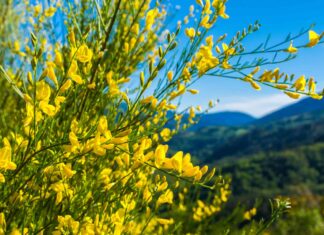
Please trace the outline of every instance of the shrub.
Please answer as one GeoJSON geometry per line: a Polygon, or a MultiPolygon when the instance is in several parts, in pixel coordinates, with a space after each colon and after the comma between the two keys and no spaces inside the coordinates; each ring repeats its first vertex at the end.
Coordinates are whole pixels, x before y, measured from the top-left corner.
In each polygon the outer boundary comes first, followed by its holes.
{"type": "MultiPolygon", "coordinates": [[[[3,142],[0,153],[0,233],[29,234],[164,234],[189,232],[206,233],[214,215],[220,213],[230,194],[229,181],[206,166],[194,166],[189,153],[178,152],[169,157],[167,141],[180,130],[197,121],[196,112],[202,112],[200,107],[190,107],[181,111],[178,107],[178,102],[185,93],[195,94],[199,92],[191,88],[196,81],[206,75],[240,80],[249,83],[255,89],[260,90],[262,84],[281,90],[294,99],[303,94],[318,99],[322,98],[322,94],[317,94],[314,79],[303,76],[295,79],[277,69],[261,71],[261,67],[291,60],[298,49],[316,46],[324,36],[309,30],[310,39],[308,43],[295,46],[289,41],[307,34],[308,30],[289,38],[278,44],[259,47],[251,51],[245,49],[242,43],[258,30],[260,25],[256,23],[239,32],[230,40],[225,34],[216,39],[208,33],[219,18],[228,18],[225,6],[227,0],[201,1],[195,6],[191,6],[185,20],[167,31],[164,23],[168,18],[166,6],[158,2],[152,3],[148,0],[111,0],[107,1],[81,0],[78,5],[68,1],[50,1],[36,5],[27,1],[19,4],[8,2],[9,9],[15,9],[21,20],[20,34],[9,35],[9,41],[0,45],[7,52],[2,55],[1,78],[7,84],[0,87],[1,100],[5,99],[1,106],[0,136],[3,142]],[[172,120],[176,121],[171,129],[165,125],[172,120]],[[251,60],[251,55],[262,56],[256,60],[251,60]],[[194,7],[198,7],[199,14],[194,16],[194,7]],[[188,119],[183,119],[188,111],[188,119]]],[[[287,203],[278,202],[278,208],[269,221],[273,221],[287,207],[287,203]]],[[[256,213],[255,208],[244,212],[244,218],[249,221],[256,213]]],[[[256,231],[260,232],[269,225],[266,223],[256,231]]],[[[230,224],[226,224],[224,228],[230,229],[230,224]]]]}

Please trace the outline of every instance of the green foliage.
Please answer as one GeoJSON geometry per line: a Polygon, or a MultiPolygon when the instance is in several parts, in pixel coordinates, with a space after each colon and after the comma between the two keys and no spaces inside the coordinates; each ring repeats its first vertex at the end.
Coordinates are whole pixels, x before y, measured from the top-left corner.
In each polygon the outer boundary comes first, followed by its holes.
{"type": "Polygon", "coordinates": [[[185,151],[190,151],[200,162],[217,163],[224,161],[229,157],[240,158],[250,155],[270,151],[282,151],[288,149],[293,149],[299,146],[323,142],[324,140],[324,112],[316,111],[318,112],[311,112],[287,118],[274,122],[270,122],[260,125],[253,125],[238,127],[211,126],[197,131],[185,131],[174,137],[171,143],[172,148],[176,150],[180,148],[185,151]]]}
{"type": "Polygon", "coordinates": [[[224,173],[231,174],[232,178],[234,194],[239,195],[252,196],[261,195],[265,196],[284,195],[293,195],[297,193],[303,194],[306,190],[310,190],[315,193],[320,194],[324,194],[324,161],[323,157],[324,151],[324,144],[322,143],[278,152],[265,152],[243,157],[240,159],[234,161],[230,159],[223,161],[222,169],[224,173]]]}
{"type": "Polygon", "coordinates": [[[324,230],[324,217],[321,213],[319,208],[311,208],[313,209],[305,208],[298,208],[293,210],[286,216],[274,226],[273,226],[271,230],[271,234],[284,235],[292,235],[290,234],[299,235],[309,234],[312,235],[322,235],[324,230]]]}

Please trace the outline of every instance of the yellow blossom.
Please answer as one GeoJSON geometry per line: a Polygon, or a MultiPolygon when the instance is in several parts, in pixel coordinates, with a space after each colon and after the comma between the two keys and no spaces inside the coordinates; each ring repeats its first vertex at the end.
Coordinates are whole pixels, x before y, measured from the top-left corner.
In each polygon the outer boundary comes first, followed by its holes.
{"type": "Polygon", "coordinates": [[[188,89],[188,93],[189,92],[192,94],[197,94],[200,92],[198,90],[194,89],[188,89]]]}
{"type": "Polygon", "coordinates": [[[156,203],[156,207],[158,207],[163,204],[172,204],[173,202],[173,196],[174,196],[172,191],[169,189],[163,193],[158,199],[156,203]]]}
{"type": "Polygon", "coordinates": [[[68,71],[68,75],[72,80],[78,84],[83,84],[84,82],[80,75],[79,76],[77,72],[78,70],[78,66],[76,61],[74,60],[73,60],[68,71]]]}
{"type": "Polygon", "coordinates": [[[167,76],[168,80],[171,82],[173,78],[173,72],[172,71],[168,71],[167,76]]]}
{"type": "Polygon", "coordinates": [[[287,52],[291,53],[295,53],[299,50],[295,47],[293,47],[293,43],[291,41],[290,45],[286,50],[287,52]]]}
{"type": "Polygon", "coordinates": [[[291,98],[296,99],[298,99],[300,96],[300,94],[292,92],[283,92],[291,98]]]}
{"type": "Polygon", "coordinates": [[[0,169],[5,170],[15,170],[17,166],[16,165],[15,163],[11,161],[12,151],[11,146],[7,138],[4,138],[3,141],[3,146],[0,150],[0,169]]]}
{"type": "Polygon", "coordinates": [[[54,7],[49,7],[49,8],[45,10],[44,15],[47,17],[52,17],[55,13],[57,9],[54,7]]]}
{"type": "Polygon", "coordinates": [[[85,63],[90,62],[93,56],[93,53],[91,49],[90,50],[86,44],[82,44],[78,49],[77,52],[76,57],[81,63],[85,63]]]}
{"type": "Polygon", "coordinates": [[[69,78],[61,87],[59,91],[59,93],[63,93],[68,90],[71,86],[72,84],[72,82],[69,78]]]}
{"type": "Polygon", "coordinates": [[[309,33],[309,43],[307,45],[308,47],[312,47],[318,44],[323,35],[324,34],[320,35],[315,32],[316,31],[310,30],[309,33]]]}
{"type": "Polygon", "coordinates": [[[292,87],[296,89],[296,91],[304,91],[306,86],[306,80],[304,75],[302,75],[302,76],[298,78],[295,82],[292,87]]]}
{"type": "Polygon", "coordinates": [[[155,19],[157,15],[158,11],[155,7],[154,9],[149,10],[146,14],[145,24],[145,28],[146,30],[150,30],[155,22],[155,19]]]}
{"type": "Polygon", "coordinates": [[[194,28],[186,28],[185,32],[187,36],[191,39],[193,39],[195,37],[196,33],[194,28]]]}
{"type": "Polygon", "coordinates": [[[261,89],[260,85],[256,82],[252,80],[249,81],[249,82],[254,89],[257,90],[261,90],[261,89]]]}
{"type": "Polygon", "coordinates": [[[171,135],[171,130],[168,128],[164,128],[161,132],[160,134],[164,141],[167,142],[169,139],[170,141],[171,135]]]}

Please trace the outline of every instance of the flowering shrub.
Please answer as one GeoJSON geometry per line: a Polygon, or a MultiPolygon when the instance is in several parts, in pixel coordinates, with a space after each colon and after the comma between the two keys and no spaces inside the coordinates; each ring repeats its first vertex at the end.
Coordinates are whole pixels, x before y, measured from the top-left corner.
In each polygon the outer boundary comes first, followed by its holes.
{"type": "MultiPolygon", "coordinates": [[[[148,0],[111,0],[107,1],[83,0],[78,4],[57,1],[35,4],[27,1],[0,6],[15,10],[22,20],[20,26],[23,32],[3,38],[0,46],[6,52],[2,54],[0,97],[1,101],[0,137],[2,141],[0,153],[0,234],[139,234],[206,233],[209,225],[206,221],[220,213],[230,194],[229,181],[207,166],[197,166],[193,164],[189,153],[178,152],[173,155],[169,155],[167,142],[179,131],[198,121],[197,111],[203,113],[200,107],[191,107],[181,111],[178,107],[179,98],[188,93],[195,95],[198,91],[191,88],[195,82],[205,75],[236,79],[248,83],[256,90],[260,90],[262,84],[278,89],[294,99],[302,94],[321,100],[322,94],[316,93],[316,80],[302,76],[296,79],[278,69],[263,70],[267,65],[280,63],[292,59],[299,49],[312,47],[321,42],[322,36],[310,30],[308,43],[296,46],[291,40],[301,37],[309,31],[304,31],[276,45],[265,45],[252,51],[247,51],[241,43],[260,28],[258,22],[239,32],[231,40],[225,35],[214,39],[210,31],[219,18],[227,19],[225,0],[199,0],[197,6],[190,6],[187,17],[172,28],[166,31],[164,23],[168,17],[166,6],[157,2],[153,3],[148,0]],[[260,55],[257,60],[250,60],[250,55],[260,55]],[[179,45],[179,39],[187,41],[179,45]],[[172,119],[174,126],[167,125],[172,119]]],[[[270,221],[274,220],[289,204],[278,201],[277,209],[270,221]]],[[[258,213],[254,208],[242,213],[242,219],[250,220],[258,213]]],[[[269,224],[265,223],[258,231],[262,231],[269,224]]]]}

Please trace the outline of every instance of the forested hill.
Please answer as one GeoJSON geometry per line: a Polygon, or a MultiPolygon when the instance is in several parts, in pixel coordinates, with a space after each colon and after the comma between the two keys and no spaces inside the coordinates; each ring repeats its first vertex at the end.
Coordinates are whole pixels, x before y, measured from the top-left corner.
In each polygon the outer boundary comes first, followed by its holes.
{"type": "Polygon", "coordinates": [[[216,165],[223,173],[232,175],[234,194],[239,195],[259,194],[264,195],[288,194],[295,192],[303,193],[308,190],[320,194],[324,193],[324,105],[321,101],[311,108],[307,106],[314,102],[306,99],[299,102],[251,123],[238,126],[209,126],[186,131],[179,134],[169,143],[173,151],[180,150],[191,153],[196,160],[203,164],[216,165]]]}
{"type": "Polygon", "coordinates": [[[213,126],[194,131],[188,131],[181,133],[172,140],[170,144],[173,149],[180,149],[186,152],[190,152],[193,156],[197,157],[199,161],[210,163],[220,160],[227,157],[238,157],[264,151],[279,151],[304,145],[308,145],[321,142],[324,142],[324,111],[313,113],[306,113],[288,118],[282,120],[261,125],[252,125],[240,127],[213,126]]]}

